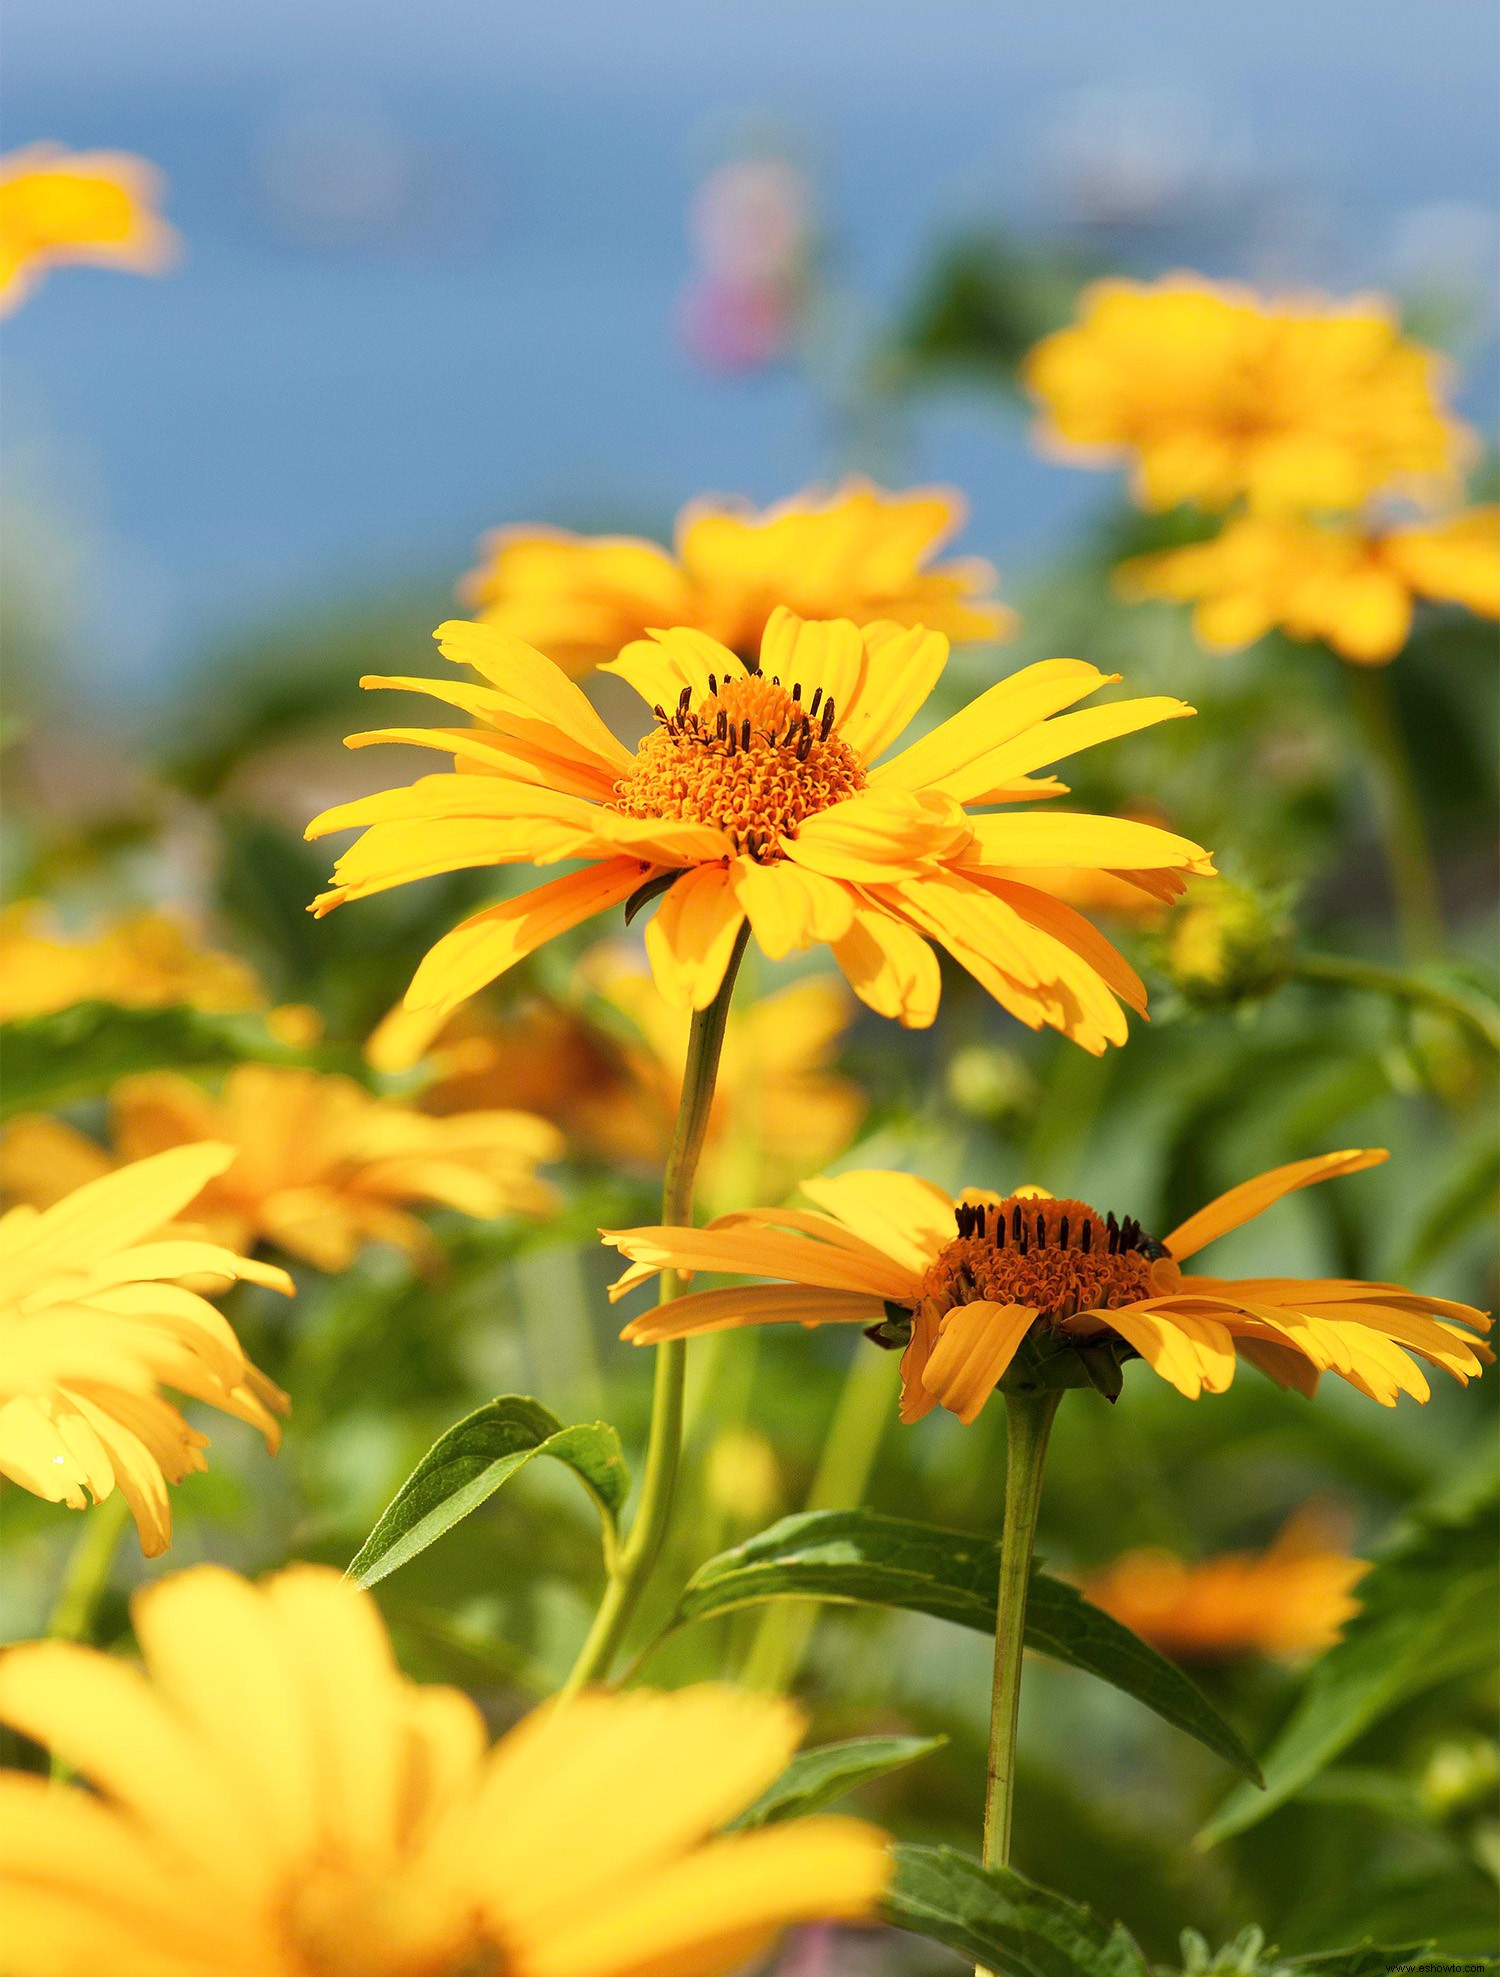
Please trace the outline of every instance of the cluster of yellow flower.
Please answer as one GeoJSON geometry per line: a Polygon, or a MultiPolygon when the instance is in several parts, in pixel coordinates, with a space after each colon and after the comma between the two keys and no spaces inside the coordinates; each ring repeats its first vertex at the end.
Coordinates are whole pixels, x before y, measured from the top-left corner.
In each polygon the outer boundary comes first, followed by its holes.
{"type": "Polygon", "coordinates": [[[1131,559],[1118,572],[1124,596],[1194,601],[1196,634],[1210,650],[1234,650],[1278,627],[1297,640],[1321,640],[1352,663],[1381,664],[1399,654],[1409,636],[1415,598],[1454,603],[1500,618],[1500,507],[1477,507],[1438,520],[1397,526],[1382,517],[1381,504],[1397,496],[1447,506],[1461,493],[1461,472],[1476,449],[1473,435],[1443,407],[1443,370],[1436,355],[1404,337],[1390,309],[1374,298],[1334,306],[1318,297],[1265,301],[1244,289],[1179,274],[1152,284],[1107,280],[1086,291],[1078,322],[1043,339],[1026,360],[1025,382],[1043,407],[1042,445],[1086,464],[1129,460],[1137,500],[1154,511],[1185,502],[1233,513],[1211,541],[1131,559]]]}
{"type": "MultiPolygon", "coordinates": [[[[711,1686],[664,1696],[574,1690],[605,1679],[670,1517],[686,1337],[765,1323],[856,1323],[901,1346],[901,1420],[942,1408],[969,1424],[997,1389],[1042,1406],[1028,1508],[1008,1496],[1000,1629],[1013,1704],[1040,1459],[1066,1360],[1098,1382],[1132,1355],[1188,1398],[1228,1389],[1240,1360],[1309,1397],[1326,1371],[1383,1405],[1429,1395],[1420,1359],[1466,1383],[1490,1357],[1477,1309],[1390,1283],[1187,1273],[1186,1262],[1293,1191],[1377,1165],[1378,1148],[1304,1158],[1236,1186],[1167,1233],[1032,1186],[952,1193],[906,1173],[864,1170],[807,1179],[855,1136],[864,1100],[829,1064],[852,1005],[837,977],[815,977],[731,1015],[735,977],[750,936],[771,960],[827,946],[854,998],[908,1028],[935,1022],[942,948],[1010,1016],[1103,1054],[1147,1001],[1137,973],[1069,900],[1171,902],[1211,856],[1155,821],[1058,809],[1057,762],[1194,710],[1166,695],[1081,706],[1115,679],[1075,658],[1030,663],[903,746],[959,639],[997,639],[1009,627],[986,564],[930,560],[962,514],[955,496],[849,485],[763,515],[701,503],[683,514],[675,556],[645,542],[505,531],[469,588],[482,618],[439,628],[442,655],[473,677],[367,679],[454,707],[467,725],[390,727],[349,739],[429,748],[451,767],[323,812],[309,837],[357,830],[316,913],[436,874],[517,864],[570,869],[478,911],[438,941],[365,1051],[376,1073],[427,1061],[430,1083],[409,1103],[316,1070],[243,1063],[216,1094],[170,1070],[117,1084],[109,1149],[52,1116],[16,1120],[0,1150],[0,1471],[36,1495],[80,1510],[120,1492],[151,1555],[171,1540],[169,1486],[202,1465],[205,1443],[168,1394],[201,1400],[275,1438],[289,1400],[252,1365],[211,1297],[237,1282],[293,1290],[262,1244],[317,1270],[344,1271],[369,1241],[430,1254],[417,1204],[486,1219],[552,1207],[538,1169],[565,1152],[666,1166],[663,1222],[600,1233],[629,1263],[613,1295],[660,1278],[663,1301],[622,1336],[663,1352],[642,1500],[570,1688],[491,1749],[472,1703],[400,1676],[372,1601],[330,1572],[296,1565],[255,1588],[217,1567],[190,1570],[138,1596],[132,1618],[147,1672],[67,1642],[23,1644],[0,1659],[0,1716],[94,1788],[0,1776],[8,1888],[6,1966],[20,1972],[406,1977],[691,1977],[743,1967],[788,1921],[870,1915],[890,1873],[883,1836],[854,1820],[805,1819],[742,1835],[723,1830],[791,1758],[802,1726],[790,1707],[711,1686]],[[473,999],[543,944],[623,902],[650,905],[645,973],[606,949],[584,963],[575,997],[497,1015],[473,999]],[[644,703],[645,734],[621,740],[576,680],[594,667],[622,679],[644,703]],[[706,1141],[713,1220],[693,1225],[694,1171],[706,1141]],[[740,1281],[689,1290],[699,1271],[740,1281]]],[[[1275,305],[1178,278],[1091,290],[1080,324],[1043,342],[1028,369],[1058,442],[1130,454],[1144,503],[1245,504],[1218,541],[1130,568],[1134,589],[1198,597],[1209,642],[1239,642],[1276,623],[1368,660],[1398,649],[1414,592],[1499,611],[1485,516],[1386,532],[1316,520],[1405,483],[1451,487],[1466,442],[1438,402],[1435,364],[1373,306],[1275,305]]],[[[70,942],[29,907],[6,923],[0,1014],[32,1017],[88,999],[226,1010],[265,1005],[250,971],[149,918],[70,942]]],[[[170,240],[133,162],[30,151],[0,174],[5,294],[69,258],[158,266],[170,240]]],[[[1134,1561],[1098,1595],[1160,1637],[1193,1640],[1186,1569],[1134,1561]]],[[[1258,1646],[1311,1647],[1337,1625],[1356,1567],[1326,1560],[1308,1579],[1316,1620],[1258,1646]]],[[[1220,1564],[1208,1603],[1265,1605],[1252,1563],[1220,1564]]],[[[992,1778],[1010,1777],[998,1674],[992,1778]]],[[[1010,1810],[992,1783],[993,1858],[1003,1858],[1010,1810]]]]}

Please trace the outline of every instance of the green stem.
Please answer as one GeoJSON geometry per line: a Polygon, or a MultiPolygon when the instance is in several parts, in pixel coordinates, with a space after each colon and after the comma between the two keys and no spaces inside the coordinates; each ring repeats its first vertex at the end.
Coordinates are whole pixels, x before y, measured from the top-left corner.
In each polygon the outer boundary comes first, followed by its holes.
{"type": "Polygon", "coordinates": [[[75,1541],[48,1627],[48,1638],[87,1643],[92,1637],[97,1608],[107,1586],[116,1546],[129,1521],[129,1508],[119,1488],[84,1515],[83,1527],[75,1541]]]}
{"type": "Polygon", "coordinates": [[[1473,1031],[1491,1048],[1500,1052],[1500,1011],[1482,995],[1440,985],[1410,973],[1355,958],[1314,954],[1294,955],[1288,970],[1290,978],[1312,983],[1366,990],[1444,1013],[1473,1031]]]}
{"type": "MultiPolygon", "coordinates": [[[[686,1341],[676,1339],[657,1346],[651,1418],[639,1505],[628,1536],[622,1544],[596,1616],[563,1691],[566,1696],[590,1681],[604,1680],[662,1549],[671,1518],[682,1447],[686,1341]]],[[[748,937],[748,924],[742,925],[718,994],[705,1009],[695,1012],[690,1030],[681,1096],[664,1175],[662,1224],[685,1225],[691,1223],[694,1180],[710,1115],[728,1011],[738,968],[748,937]]],[[[670,1271],[661,1277],[660,1303],[668,1303],[682,1292],[683,1280],[670,1271]]]]}
{"type": "Polygon", "coordinates": [[[1441,951],[1444,933],[1439,888],[1417,786],[1398,721],[1384,667],[1345,665],[1354,713],[1367,751],[1403,944],[1408,961],[1422,961],[1441,951]]]}
{"type": "MultiPolygon", "coordinates": [[[[862,1344],[851,1361],[804,1507],[809,1511],[855,1508],[862,1502],[878,1451],[892,1413],[900,1355],[864,1350],[862,1344]]],[[[740,1679],[748,1688],[784,1693],[795,1679],[821,1611],[816,1601],[772,1600],[762,1614],[740,1679]]]]}
{"type": "Polygon", "coordinates": [[[1007,1471],[998,1595],[983,1848],[984,1866],[1007,1866],[1009,1858],[1026,1603],[1047,1443],[1062,1391],[1048,1390],[1037,1393],[1007,1393],[1007,1471]]]}

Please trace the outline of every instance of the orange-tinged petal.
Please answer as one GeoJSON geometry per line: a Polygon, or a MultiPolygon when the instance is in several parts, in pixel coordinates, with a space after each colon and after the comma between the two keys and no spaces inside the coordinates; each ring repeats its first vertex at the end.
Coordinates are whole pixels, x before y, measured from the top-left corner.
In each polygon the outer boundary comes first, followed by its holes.
{"type": "Polygon", "coordinates": [[[953,1308],[941,1320],[937,1340],[928,1355],[921,1374],[922,1385],[936,1401],[967,1425],[972,1424],[1008,1367],[1039,1313],[1032,1307],[1000,1304],[979,1300],[953,1308]]]}
{"type": "Polygon", "coordinates": [[[556,665],[534,649],[492,625],[452,619],[439,626],[433,635],[445,659],[470,666],[496,689],[508,713],[549,726],[561,737],[560,753],[588,755],[618,776],[629,769],[631,756],[598,715],[585,693],[556,665]]]}
{"type": "Polygon", "coordinates": [[[871,1294],[792,1285],[748,1285],[683,1295],[636,1318],[621,1331],[620,1338],[636,1345],[654,1345],[670,1339],[770,1323],[796,1323],[807,1327],[833,1323],[856,1323],[868,1326],[884,1317],[884,1300],[871,1294]]]}
{"type": "Polygon", "coordinates": [[[955,805],[927,799],[922,792],[866,789],[802,821],[795,835],[782,839],[784,853],[799,864],[831,878],[857,884],[883,884],[924,871],[933,859],[957,854],[970,837],[970,825],[955,805]]]}
{"type": "Polygon", "coordinates": [[[671,1007],[701,1010],[711,1003],[721,987],[745,918],[727,870],[723,866],[701,866],[680,877],[664,896],[646,932],[646,948],[656,986],[671,1007]]]}
{"type": "Polygon", "coordinates": [[[1367,1169],[1384,1162],[1389,1156],[1385,1149],[1353,1149],[1316,1156],[1279,1167],[1227,1191],[1174,1229],[1165,1239],[1166,1250],[1178,1261],[1188,1258],[1222,1235],[1259,1215],[1287,1194],[1316,1183],[1367,1169]]]}
{"type": "MultiPolygon", "coordinates": [[[[729,1225],[701,1229],[667,1226],[601,1231],[601,1241],[650,1270],[708,1271],[779,1278],[801,1286],[860,1292],[880,1299],[909,1300],[915,1288],[914,1275],[893,1259],[855,1253],[843,1247],[763,1227],[754,1227],[736,1217],[729,1225]]],[[[623,1293],[617,1284],[611,1298],[623,1293]]]]}

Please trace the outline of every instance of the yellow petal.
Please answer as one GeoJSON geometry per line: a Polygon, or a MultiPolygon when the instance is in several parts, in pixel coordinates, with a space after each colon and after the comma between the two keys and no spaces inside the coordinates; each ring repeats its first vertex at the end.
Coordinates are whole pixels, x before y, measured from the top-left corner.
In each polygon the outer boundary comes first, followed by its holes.
{"type": "Polygon", "coordinates": [[[445,659],[472,667],[497,690],[507,712],[550,726],[561,738],[560,753],[590,755],[618,775],[627,772],[632,757],[601,719],[582,690],[545,656],[494,626],[452,619],[439,626],[433,635],[445,659]]]}
{"type": "Polygon", "coordinates": [[[745,917],[725,867],[714,865],[697,867],[680,877],[664,896],[648,928],[645,943],[656,985],[669,1006],[704,1010],[719,991],[745,917]]]}
{"type": "Polygon", "coordinates": [[[869,1294],[790,1285],[748,1285],[683,1295],[636,1318],[621,1331],[621,1339],[637,1345],[654,1345],[668,1339],[771,1323],[795,1323],[810,1327],[831,1323],[856,1323],[868,1326],[884,1317],[884,1300],[869,1294]]]}
{"type": "Polygon", "coordinates": [[[759,946],[771,959],[780,959],[794,949],[804,949],[816,942],[833,943],[847,935],[853,922],[855,897],[846,884],[784,859],[767,865],[742,857],[735,860],[729,871],[736,899],[749,920],[759,946]]]}
{"type": "Polygon", "coordinates": [[[908,627],[881,621],[862,628],[867,665],[851,705],[838,719],[838,733],[865,763],[873,762],[898,739],[931,694],[947,663],[949,639],[922,626],[908,627]]]}
{"type": "Polygon", "coordinates": [[[856,996],[880,1015],[898,1020],[904,1027],[926,1028],[935,1020],[941,991],[941,977],[938,962],[926,940],[907,923],[876,905],[857,905],[850,932],[832,943],[835,959],[856,996]]]}
{"type": "Polygon", "coordinates": [[[1165,1248],[1180,1262],[1226,1233],[1259,1215],[1287,1194],[1316,1183],[1367,1169],[1384,1162],[1389,1156],[1385,1149],[1352,1149],[1294,1162],[1267,1172],[1224,1193],[1171,1232],[1165,1239],[1165,1248]]]}
{"type": "Polygon", "coordinates": [[[943,1189],[914,1175],[884,1170],[853,1170],[834,1176],[824,1176],[802,1182],[802,1192],[874,1247],[920,1276],[945,1244],[955,1239],[954,1201],[943,1189]]]}
{"type": "Polygon", "coordinates": [[[976,700],[873,773],[872,782],[878,786],[908,789],[944,786],[981,757],[1112,679],[1084,661],[1061,658],[1036,662],[990,688],[976,700]]]}
{"type": "Polygon", "coordinates": [[[1033,1307],[999,1304],[982,1300],[953,1308],[942,1319],[936,1344],[931,1349],[921,1375],[923,1388],[966,1425],[972,1423],[1004,1374],[1039,1313],[1033,1307]]]}
{"type": "Polygon", "coordinates": [[[1162,721],[1186,717],[1196,712],[1191,706],[1167,695],[1117,701],[1107,705],[1040,721],[1022,733],[981,755],[953,792],[963,803],[981,805],[1004,799],[1007,786],[1038,768],[1049,766],[1083,750],[1162,721]]]}

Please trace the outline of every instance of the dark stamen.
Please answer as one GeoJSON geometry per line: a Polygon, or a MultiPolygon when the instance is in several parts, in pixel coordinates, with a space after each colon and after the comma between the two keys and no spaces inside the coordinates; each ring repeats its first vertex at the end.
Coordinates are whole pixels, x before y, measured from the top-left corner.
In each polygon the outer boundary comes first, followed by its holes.
{"type": "Polygon", "coordinates": [[[827,741],[833,724],[835,713],[835,703],[831,697],[825,704],[820,730],[821,739],[827,741]]]}
{"type": "Polygon", "coordinates": [[[1036,1239],[1038,1246],[1045,1247],[1046,1241],[1046,1226],[1044,1213],[1038,1212],[1036,1220],[1036,1239]]]}
{"type": "Polygon", "coordinates": [[[659,720],[665,722],[667,717],[664,707],[658,702],[654,707],[654,713],[659,720]]]}
{"type": "Polygon", "coordinates": [[[1086,1218],[1082,1226],[1080,1242],[1080,1249],[1085,1253],[1091,1252],[1093,1233],[1091,1220],[1086,1218]]]}
{"type": "Polygon", "coordinates": [[[794,703],[800,703],[802,688],[800,682],[793,684],[791,691],[791,698],[794,703]]]}
{"type": "Polygon", "coordinates": [[[750,748],[752,731],[750,718],[745,717],[741,725],[741,744],[744,750],[748,752],[750,748]]]}
{"type": "Polygon", "coordinates": [[[996,1248],[1005,1249],[1007,1237],[1005,1218],[1002,1213],[997,1209],[997,1222],[995,1238],[996,1248]]]}
{"type": "Polygon", "coordinates": [[[716,674],[711,672],[708,678],[709,693],[711,697],[717,695],[718,691],[718,684],[716,674]]]}
{"type": "Polygon", "coordinates": [[[717,714],[716,727],[716,737],[721,743],[726,739],[727,729],[727,712],[721,707],[717,714]]]}
{"type": "Polygon", "coordinates": [[[690,686],[684,685],[679,696],[678,705],[678,712],[683,715],[688,711],[691,701],[692,691],[690,686]]]}
{"type": "Polygon", "coordinates": [[[1108,1253],[1113,1255],[1118,1252],[1120,1245],[1120,1230],[1112,1210],[1107,1213],[1106,1224],[1108,1235],[1108,1253]]]}
{"type": "Polygon", "coordinates": [[[1059,1233],[1059,1246],[1064,1249],[1068,1248],[1069,1234],[1069,1218],[1065,1215],[1060,1218],[1059,1233]]]}
{"type": "Polygon", "coordinates": [[[808,710],[810,716],[816,716],[822,696],[822,689],[820,685],[813,693],[808,710]]]}
{"type": "Polygon", "coordinates": [[[1012,1233],[1015,1239],[1020,1240],[1022,1236],[1022,1212],[1018,1204],[1012,1210],[1012,1233]]]}

